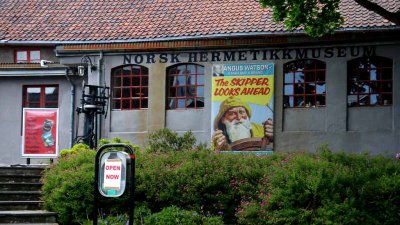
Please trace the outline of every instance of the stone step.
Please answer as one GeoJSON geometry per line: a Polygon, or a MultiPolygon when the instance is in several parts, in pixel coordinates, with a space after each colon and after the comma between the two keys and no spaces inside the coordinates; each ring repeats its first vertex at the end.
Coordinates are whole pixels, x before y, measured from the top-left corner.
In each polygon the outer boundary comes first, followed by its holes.
{"type": "Polygon", "coordinates": [[[40,210],[42,206],[43,202],[44,201],[0,201],[0,211],[4,211],[13,210],[11,211],[18,210],[40,210]]]}
{"type": "Polygon", "coordinates": [[[43,166],[7,166],[3,167],[0,167],[0,225],[5,224],[46,225],[58,225],[56,222],[56,213],[46,211],[41,209],[43,202],[40,201],[42,184],[40,180],[45,167],[43,166]]]}
{"type": "Polygon", "coordinates": [[[43,210],[19,210],[17,211],[0,211],[0,223],[10,223],[14,224],[19,223],[35,223],[39,224],[50,223],[56,223],[56,213],[50,212],[43,210]]]}
{"type": "MultiPolygon", "coordinates": [[[[58,225],[58,223],[27,223],[29,224],[25,223],[12,223],[12,225],[58,225]]],[[[0,223],[0,225],[10,225],[10,223],[0,223]]]]}
{"type": "Polygon", "coordinates": [[[16,175],[6,174],[2,174],[4,175],[0,175],[0,180],[5,183],[29,183],[34,182],[39,183],[41,178],[41,175],[26,175],[22,174],[16,175]]]}
{"type": "Polygon", "coordinates": [[[41,195],[41,191],[0,191],[0,201],[36,201],[40,200],[41,195]]]}
{"type": "Polygon", "coordinates": [[[40,191],[42,186],[42,183],[36,182],[16,183],[12,182],[0,182],[0,191],[40,191]]]}
{"type": "Polygon", "coordinates": [[[19,167],[11,166],[1,166],[0,169],[0,175],[33,175],[40,176],[43,172],[45,168],[44,166],[23,166],[19,167]]]}

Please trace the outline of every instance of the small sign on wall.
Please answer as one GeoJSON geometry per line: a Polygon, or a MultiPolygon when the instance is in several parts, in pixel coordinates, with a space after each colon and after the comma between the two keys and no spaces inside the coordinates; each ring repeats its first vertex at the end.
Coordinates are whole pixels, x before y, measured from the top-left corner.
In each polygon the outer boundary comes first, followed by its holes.
{"type": "Polygon", "coordinates": [[[58,153],[58,108],[23,108],[23,123],[22,146],[22,157],[31,158],[53,158],[57,157],[58,153]]]}

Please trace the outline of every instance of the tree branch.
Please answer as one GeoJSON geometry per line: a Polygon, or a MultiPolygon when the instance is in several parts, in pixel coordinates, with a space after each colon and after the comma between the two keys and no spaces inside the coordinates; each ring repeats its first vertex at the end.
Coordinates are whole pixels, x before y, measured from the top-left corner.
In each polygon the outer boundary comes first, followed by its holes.
{"type": "Polygon", "coordinates": [[[396,25],[400,25],[400,10],[396,12],[391,12],[389,11],[377,4],[368,0],[353,0],[357,3],[363,7],[378,14],[384,18],[396,24],[396,25]]]}

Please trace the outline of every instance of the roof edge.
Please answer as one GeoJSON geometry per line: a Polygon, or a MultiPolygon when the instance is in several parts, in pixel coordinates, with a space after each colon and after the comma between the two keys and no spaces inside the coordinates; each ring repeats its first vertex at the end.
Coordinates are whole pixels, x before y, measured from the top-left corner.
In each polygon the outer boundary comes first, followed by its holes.
{"type": "MultiPolygon", "coordinates": [[[[126,39],[116,40],[80,40],[56,41],[58,40],[45,41],[41,40],[37,41],[28,40],[30,41],[18,41],[0,40],[0,45],[25,44],[53,45],[80,44],[92,44],[127,43],[149,42],[172,41],[188,40],[205,39],[221,38],[244,37],[253,37],[269,35],[272,36],[305,35],[307,34],[302,30],[295,31],[269,32],[255,32],[239,33],[217,34],[206,35],[173,37],[153,38],[126,39]]],[[[336,33],[353,32],[370,32],[385,31],[400,30],[400,26],[394,26],[392,27],[373,27],[351,28],[341,28],[336,31],[336,33]]]]}
{"type": "Polygon", "coordinates": [[[44,69],[9,69],[3,70],[5,69],[0,69],[0,78],[3,77],[36,77],[55,76],[63,76],[67,75],[67,69],[65,68],[60,68],[56,69],[52,69],[50,70],[44,69]]]}

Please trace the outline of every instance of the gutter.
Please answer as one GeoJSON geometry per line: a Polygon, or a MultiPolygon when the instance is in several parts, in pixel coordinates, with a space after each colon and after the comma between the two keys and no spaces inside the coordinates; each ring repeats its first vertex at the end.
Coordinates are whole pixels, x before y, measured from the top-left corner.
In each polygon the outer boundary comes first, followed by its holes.
{"type": "Polygon", "coordinates": [[[65,69],[48,70],[34,69],[14,69],[0,68],[0,77],[28,77],[35,76],[39,77],[50,76],[62,76],[66,75],[66,73],[65,69]]]}

